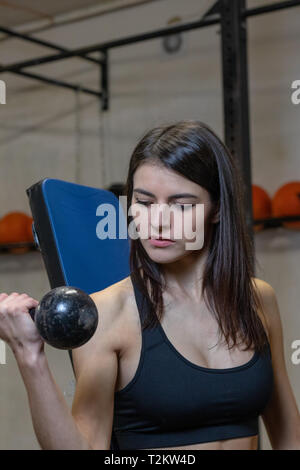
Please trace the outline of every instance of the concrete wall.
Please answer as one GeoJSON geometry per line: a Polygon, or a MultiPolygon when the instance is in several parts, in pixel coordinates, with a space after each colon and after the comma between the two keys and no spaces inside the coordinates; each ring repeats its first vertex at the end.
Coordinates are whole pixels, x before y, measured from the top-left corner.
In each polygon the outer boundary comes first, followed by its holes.
{"type": "MultiPolygon", "coordinates": [[[[202,120],[214,128],[219,135],[223,136],[223,115],[219,26],[184,33],[182,50],[172,56],[165,53],[160,39],[115,49],[110,52],[110,110],[103,114],[97,99],[9,74],[2,75],[7,84],[7,104],[0,107],[0,216],[11,210],[30,212],[25,190],[32,184],[46,177],[57,178],[101,188],[113,182],[125,180],[129,160],[134,146],[145,130],[163,122],[188,118],[202,120]]],[[[299,178],[298,133],[300,121],[300,108],[291,103],[291,82],[299,78],[298,55],[299,32],[296,8],[248,20],[249,42],[249,72],[251,127],[252,171],[253,182],[262,186],[272,195],[282,183],[299,178]]],[[[257,276],[272,284],[277,294],[283,324],[285,356],[289,376],[298,405],[300,405],[300,367],[291,363],[291,342],[300,338],[299,295],[297,288],[300,280],[300,232],[281,229],[273,229],[254,235],[259,264],[257,276]]],[[[209,2],[170,0],[163,0],[135,9],[126,10],[39,33],[39,37],[71,48],[83,46],[156,29],[165,26],[171,17],[180,15],[185,23],[199,17],[209,2]]],[[[7,347],[7,365],[1,365],[0,438],[0,449],[38,449],[31,422],[26,393],[13,356],[7,347]]],[[[26,292],[39,300],[50,288],[40,254],[36,252],[22,255],[0,255],[0,292],[26,292]]],[[[94,65],[76,58],[37,67],[33,71],[97,89],[100,75],[94,65]]],[[[73,391],[72,372],[67,353],[45,346],[54,377],[71,405],[73,391]]],[[[0,44],[1,63],[10,63],[52,53],[44,48],[11,39],[0,44]]],[[[268,449],[270,445],[264,429],[262,433],[262,447],[268,449]]],[[[249,6],[257,5],[262,2],[252,1],[249,6]]]]}

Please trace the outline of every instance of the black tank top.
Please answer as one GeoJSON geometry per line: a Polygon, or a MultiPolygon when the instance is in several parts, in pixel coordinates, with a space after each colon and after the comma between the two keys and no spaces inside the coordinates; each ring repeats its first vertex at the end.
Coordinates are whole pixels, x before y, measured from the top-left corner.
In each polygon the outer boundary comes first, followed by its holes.
{"type": "MultiPolygon", "coordinates": [[[[142,347],[139,363],[134,377],[123,389],[115,392],[112,443],[112,449],[141,449],[180,446],[257,435],[258,431],[258,418],[270,399],[273,383],[273,373],[270,346],[267,342],[264,352],[260,354],[256,351],[248,362],[240,366],[223,369],[206,368],[195,364],[183,357],[169,341],[161,325],[154,328],[142,330],[142,347]]],[[[141,322],[149,306],[148,301],[132,281],[141,322]]]]}

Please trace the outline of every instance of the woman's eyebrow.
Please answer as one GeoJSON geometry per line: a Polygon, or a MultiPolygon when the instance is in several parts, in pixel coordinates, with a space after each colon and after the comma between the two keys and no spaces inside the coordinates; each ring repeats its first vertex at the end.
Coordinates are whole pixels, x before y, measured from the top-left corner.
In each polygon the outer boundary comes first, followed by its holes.
{"type": "MultiPolygon", "coordinates": [[[[174,199],[188,197],[197,199],[198,197],[198,196],[188,193],[179,193],[177,194],[172,195],[167,199],[174,199]]],[[[147,191],[140,188],[137,188],[132,191],[135,192],[140,193],[151,197],[155,197],[155,195],[150,192],[147,191]]]]}

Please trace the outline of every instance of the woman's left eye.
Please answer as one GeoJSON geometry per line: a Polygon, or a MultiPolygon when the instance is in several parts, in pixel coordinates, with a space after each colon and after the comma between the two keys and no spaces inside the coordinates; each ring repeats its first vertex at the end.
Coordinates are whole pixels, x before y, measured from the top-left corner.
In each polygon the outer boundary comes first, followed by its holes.
{"type": "Polygon", "coordinates": [[[174,206],[181,207],[179,208],[183,211],[185,207],[188,208],[194,207],[196,204],[187,204],[181,205],[177,204],[174,206]]]}

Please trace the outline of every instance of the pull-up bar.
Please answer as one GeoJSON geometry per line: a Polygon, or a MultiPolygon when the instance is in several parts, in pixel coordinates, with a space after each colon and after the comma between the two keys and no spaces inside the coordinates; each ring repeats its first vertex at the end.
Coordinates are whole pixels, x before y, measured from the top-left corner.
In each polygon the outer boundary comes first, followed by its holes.
{"type": "Polygon", "coordinates": [[[75,56],[79,56],[98,51],[102,51],[135,43],[162,37],[172,34],[176,34],[220,23],[220,19],[204,19],[182,25],[169,27],[167,28],[157,30],[150,32],[110,41],[72,50],[66,51],[59,54],[55,54],[20,62],[10,65],[0,67],[0,73],[7,72],[14,72],[23,68],[28,67],[35,66],[56,61],[74,57],[75,56]]]}
{"type": "Polygon", "coordinates": [[[243,11],[242,17],[247,17],[256,16],[262,14],[269,13],[293,7],[298,6],[300,5],[300,1],[298,0],[286,0],[288,1],[284,1],[258,7],[250,9],[247,9],[244,13],[243,11]]]}
{"type": "MultiPolygon", "coordinates": [[[[0,32],[4,33],[10,36],[29,42],[46,47],[54,49],[61,52],[66,52],[67,50],[66,48],[47,41],[36,38],[29,35],[23,34],[5,27],[4,26],[0,26],[0,32]]],[[[98,65],[102,65],[102,61],[83,55],[78,56],[85,60],[92,62],[98,65]]]]}
{"type": "MultiPolygon", "coordinates": [[[[0,26],[0,31],[23,40],[31,42],[58,50],[59,53],[19,62],[9,65],[4,65],[0,66],[0,73],[10,72],[50,84],[74,90],[78,90],[99,97],[107,97],[107,90],[97,91],[88,89],[79,85],[73,84],[47,77],[23,71],[24,68],[31,67],[74,57],[79,57],[101,66],[102,74],[107,74],[107,67],[108,53],[109,49],[120,47],[140,42],[189,31],[214,25],[221,23],[220,12],[220,1],[218,0],[214,4],[203,17],[202,19],[189,23],[160,29],[147,33],[140,34],[96,44],[90,46],[69,50],[64,47],[11,30],[0,26]],[[88,56],[88,54],[98,51],[102,52],[103,56],[100,60],[88,56]]],[[[250,9],[246,9],[241,12],[241,20],[250,17],[281,10],[296,6],[300,6],[300,0],[288,0],[250,9]]],[[[107,83],[105,76],[101,83],[107,83]]],[[[107,109],[106,105],[103,109],[107,109]]]]}

